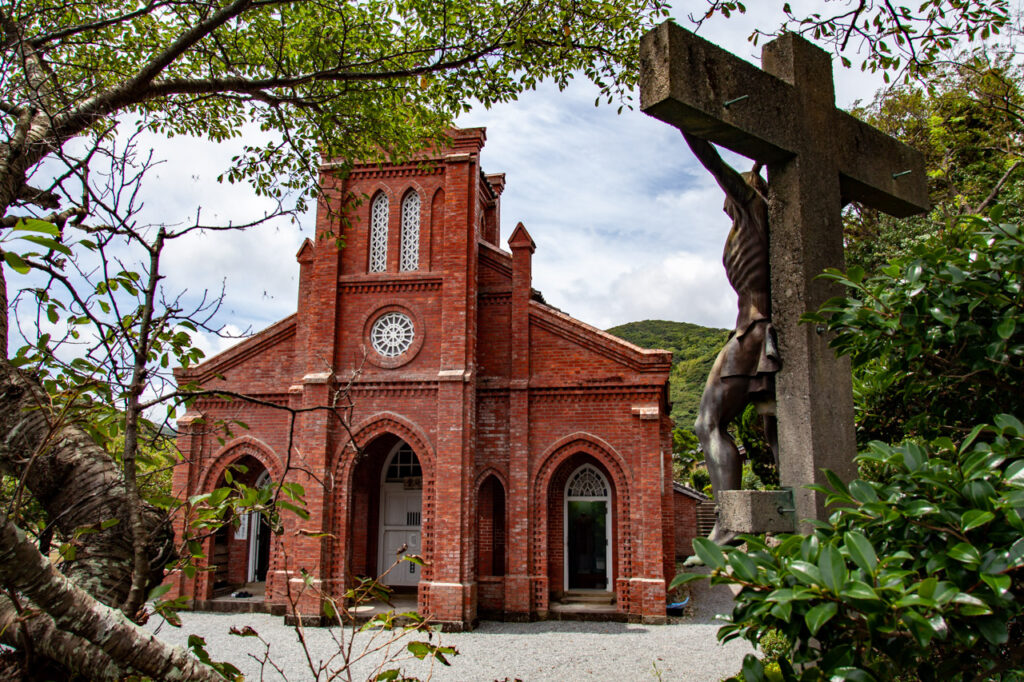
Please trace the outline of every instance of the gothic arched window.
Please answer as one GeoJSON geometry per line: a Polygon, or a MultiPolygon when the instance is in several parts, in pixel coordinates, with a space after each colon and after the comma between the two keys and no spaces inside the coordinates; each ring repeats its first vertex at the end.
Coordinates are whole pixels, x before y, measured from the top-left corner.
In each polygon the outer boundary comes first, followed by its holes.
{"type": "Polygon", "coordinates": [[[374,199],[371,206],[369,272],[385,272],[387,265],[388,224],[389,210],[389,204],[387,196],[383,193],[379,193],[374,199]]]}
{"type": "Polygon", "coordinates": [[[420,210],[421,203],[419,195],[414,191],[410,191],[402,201],[401,222],[400,265],[400,271],[414,271],[419,269],[420,210]]]}

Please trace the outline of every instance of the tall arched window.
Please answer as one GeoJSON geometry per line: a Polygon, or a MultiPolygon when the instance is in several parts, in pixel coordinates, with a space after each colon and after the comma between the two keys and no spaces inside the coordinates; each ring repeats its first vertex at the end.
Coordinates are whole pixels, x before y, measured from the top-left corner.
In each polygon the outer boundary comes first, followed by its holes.
{"type": "Polygon", "coordinates": [[[374,199],[371,206],[370,244],[369,263],[369,272],[385,272],[387,265],[388,224],[389,210],[389,204],[387,196],[383,193],[379,193],[374,199]]]}
{"type": "Polygon", "coordinates": [[[413,271],[418,270],[419,264],[420,212],[421,201],[418,194],[414,191],[409,191],[403,200],[402,205],[401,237],[400,252],[400,271],[413,271]]]}

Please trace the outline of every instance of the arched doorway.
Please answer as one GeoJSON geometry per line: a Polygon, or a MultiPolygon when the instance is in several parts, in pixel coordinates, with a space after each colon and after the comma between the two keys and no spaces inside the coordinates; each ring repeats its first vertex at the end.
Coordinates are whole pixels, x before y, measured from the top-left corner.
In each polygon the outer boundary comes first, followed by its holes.
{"type": "MultiPolygon", "coordinates": [[[[210,592],[206,598],[219,597],[236,593],[245,598],[261,595],[268,574],[271,553],[272,535],[270,526],[264,515],[257,511],[238,514],[231,523],[226,523],[214,534],[210,557],[212,571],[210,592]]],[[[225,472],[218,477],[215,488],[232,487],[241,484],[255,489],[271,485],[270,473],[261,461],[250,455],[244,455],[230,464],[225,472]],[[226,474],[230,470],[230,479],[226,474]]]]}
{"type": "MultiPolygon", "coordinates": [[[[399,439],[392,448],[384,464],[380,481],[380,503],[378,541],[378,575],[388,570],[396,560],[400,553],[421,555],[422,499],[423,478],[419,461],[411,447],[399,439]]],[[[420,580],[421,568],[417,563],[405,561],[397,564],[383,579],[384,584],[395,586],[416,586],[420,580]]]]}
{"type": "Polygon", "coordinates": [[[566,590],[596,590],[611,591],[612,585],[610,578],[612,521],[610,488],[604,475],[592,464],[583,464],[570,475],[565,487],[563,525],[565,554],[564,569],[564,584],[566,590]]]}

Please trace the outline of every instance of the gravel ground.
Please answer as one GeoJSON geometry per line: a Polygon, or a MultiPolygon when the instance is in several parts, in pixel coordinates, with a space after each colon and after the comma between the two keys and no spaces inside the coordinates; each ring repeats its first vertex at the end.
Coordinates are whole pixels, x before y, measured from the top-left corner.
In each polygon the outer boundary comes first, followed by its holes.
{"type": "MultiPolygon", "coordinates": [[[[408,640],[392,645],[391,652],[404,657],[400,665],[406,674],[424,679],[469,681],[520,680],[527,682],[550,680],[613,680],[623,682],[638,680],[678,680],[688,682],[714,682],[739,671],[744,655],[752,651],[748,643],[735,641],[723,646],[717,643],[714,615],[731,609],[731,595],[726,588],[704,588],[693,594],[693,613],[666,626],[560,621],[509,623],[485,621],[473,632],[433,634],[446,646],[455,646],[460,655],[450,658],[451,667],[408,659],[404,647],[408,640]]],[[[160,637],[182,646],[190,633],[204,637],[215,660],[229,660],[245,674],[247,680],[314,680],[294,629],[285,627],[282,618],[261,614],[183,613],[183,628],[160,628],[160,637]],[[228,628],[249,625],[271,644],[270,658],[285,674],[257,661],[267,650],[256,638],[229,635],[228,628]]],[[[317,665],[338,650],[339,628],[310,628],[305,631],[311,655],[317,665]]],[[[378,653],[354,664],[340,679],[364,680],[371,676],[382,656],[378,653]]],[[[370,643],[374,633],[357,634],[355,651],[370,643]]],[[[343,667],[344,661],[337,657],[328,667],[333,671],[343,667]]],[[[382,636],[368,646],[384,644],[382,636]]]]}

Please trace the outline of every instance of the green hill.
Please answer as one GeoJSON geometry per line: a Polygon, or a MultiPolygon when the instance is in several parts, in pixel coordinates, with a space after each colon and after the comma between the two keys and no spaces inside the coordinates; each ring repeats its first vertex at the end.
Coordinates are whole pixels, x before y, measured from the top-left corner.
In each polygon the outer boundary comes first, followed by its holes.
{"type": "Polygon", "coordinates": [[[704,384],[716,356],[728,337],[729,330],[710,328],[690,323],[659,320],[646,320],[617,326],[607,330],[611,334],[644,348],[659,348],[673,352],[673,366],[670,377],[670,398],[673,404],[671,415],[678,426],[692,429],[704,384]]]}

